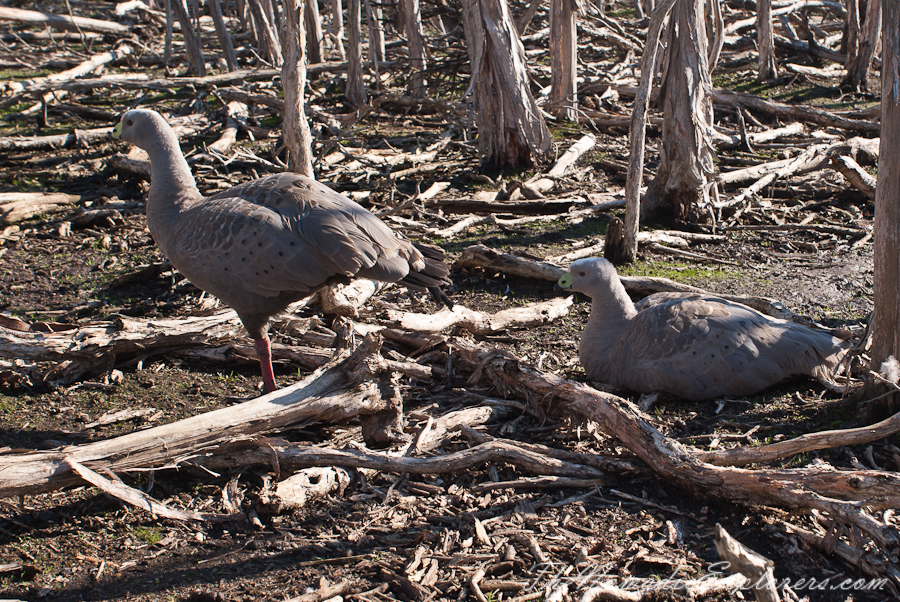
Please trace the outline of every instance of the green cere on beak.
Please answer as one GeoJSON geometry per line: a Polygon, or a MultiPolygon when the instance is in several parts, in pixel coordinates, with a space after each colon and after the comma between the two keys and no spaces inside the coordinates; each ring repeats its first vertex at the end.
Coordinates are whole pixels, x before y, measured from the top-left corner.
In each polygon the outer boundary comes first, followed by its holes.
{"type": "Polygon", "coordinates": [[[567,289],[567,288],[571,287],[574,281],[574,276],[570,273],[565,273],[558,281],[558,286],[563,289],[567,289]]]}
{"type": "Polygon", "coordinates": [[[121,135],[122,128],[122,124],[120,121],[114,128],[112,133],[112,137],[116,139],[119,139],[121,135]]]}

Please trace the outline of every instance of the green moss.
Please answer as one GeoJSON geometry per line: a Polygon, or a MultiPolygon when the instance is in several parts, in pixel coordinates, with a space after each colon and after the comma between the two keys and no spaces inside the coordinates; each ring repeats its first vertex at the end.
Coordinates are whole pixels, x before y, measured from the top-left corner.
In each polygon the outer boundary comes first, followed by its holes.
{"type": "Polygon", "coordinates": [[[152,545],[162,540],[162,534],[158,528],[150,527],[139,527],[133,531],[135,537],[139,540],[152,545]]]}

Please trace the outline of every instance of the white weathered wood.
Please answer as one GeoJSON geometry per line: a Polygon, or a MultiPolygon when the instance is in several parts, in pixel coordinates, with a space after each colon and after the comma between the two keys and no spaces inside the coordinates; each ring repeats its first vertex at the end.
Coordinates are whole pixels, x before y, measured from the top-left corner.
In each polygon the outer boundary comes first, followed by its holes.
{"type": "Polygon", "coordinates": [[[877,183],[876,178],[872,176],[867,172],[849,156],[838,155],[832,158],[832,166],[843,175],[852,186],[862,192],[872,200],[876,200],[876,187],[877,183]]]}
{"type": "Polygon", "coordinates": [[[646,140],[646,129],[652,85],[655,78],[662,29],[676,0],[663,0],[652,12],[650,25],[647,36],[647,43],[641,61],[641,80],[635,96],[630,133],[630,157],[627,171],[625,191],[626,204],[624,244],[619,259],[628,262],[633,262],[637,254],[637,236],[639,229],[641,210],[641,188],[643,184],[643,175],[646,140]]]}
{"type": "MultiPolygon", "coordinates": [[[[226,107],[227,114],[225,127],[217,140],[210,144],[206,148],[223,154],[227,154],[236,141],[238,133],[242,127],[247,127],[247,122],[249,118],[249,107],[244,103],[237,101],[230,101],[226,107]]],[[[212,0],[213,4],[219,0],[212,0]]]]}
{"type": "Polygon", "coordinates": [[[116,472],[139,468],[144,469],[165,465],[176,466],[196,455],[204,455],[244,437],[304,421],[337,421],[355,416],[373,414],[387,407],[387,402],[382,398],[378,377],[386,368],[378,352],[380,342],[368,339],[354,353],[347,354],[294,385],[241,404],[224,408],[173,423],[90,444],[69,446],[56,451],[0,455],[0,498],[49,491],[80,482],[80,478],[72,469],[72,461],[96,468],[104,468],[116,472]]]}
{"type": "Polygon", "coordinates": [[[763,81],[776,78],[778,74],[775,58],[772,18],[773,14],[772,7],[772,0],[757,0],[757,44],[759,52],[757,77],[758,81],[763,81]]]}
{"type": "Polygon", "coordinates": [[[45,12],[28,10],[4,6],[0,6],[0,21],[12,21],[22,23],[29,23],[37,25],[45,25],[57,29],[76,32],[80,30],[84,31],[124,35],[130,31],[129,27],[115,22],[81,17],[73,17],[45,12]]]}
{"type": "Polygon", "coordinates": [[[579,0],[550,0],[550,44],[551,66],[551,85],[550,100],[558,118],[574,122],[578,121],[577,77],[577,41],[576,12],[580,10],[579,0]]]}
{"type": "MultiPolygon", "coordinates": [[[[284,93],[283,124],[282,129],[288,153],[288,166],[291,171],[314,179],[311,133],[305,116],[306,56],[304,47],[305,39],[303,29],[302,0],[284,0],[282,15],[283,42],[282,85],[284,93]]],[[[251,4],[257,0],[250,0],[251,4]]]]}
{"type": "Polygon", "coordinates": [[[774,563],[770,560],[744,546],[730,535],[720,524],[716,524],[714,543],[721,561],[727,563],[728,570],[742,574],[752,586],[753,591],[758,602],[781,602],[774,576],[774,563]]]}
{"type": "MultiPolygon", "coordinates": [[[[664,114],[659,168],[640,205],[641,219],[669,215],[676,219],[690,221],[708,221],[711,216],[711,190],[715,168],[711,139],[713,125],[712,84],[708,63],[704,5],[703,0],[677,0],[671,16],[662,95],[659,100],[664,114]]],[[[629,223],[626,227],[626,240],[630,231],[629,223]]],[[[627,245],[629,252],[634,243],[627,245]]]]}
{"type": "Polygon", "coordinates": [[[506,168],[532,164],[535,159],[541,159],[549,151],[551,140],[550,133],[530,91],[523,44],[510,15],[506,0],[464,0],[462,14],[472,75],[471,85],[474,89],[475,120],[478,130],[479,153],[483,168],[506,168]]]}
{"type": "Polygon", "coordinates": [[[453,310],[445,308],[435,314],[428,315],[394,310],[387,310],[384,315],[387,322],[392,326],[417,332],[434,333],[443,331],[451,327],[458,327],[477,335],[494,334],[512,329],[531,328],[549,323],[567,314],[573,302],[573,296],[535,303],[522,307],[517,307],[490,314],[469,309],[459,304],[454,305],[453,310]]]}
{"type": "Polygon", "coordinates": [[[0,225],[4,226],[28,219],[42,214],[59,212],[67,210],[71,205],[93,197],[86,195],[73,195],[62,193],[29,193],[11,192],[9,193],[0,193],[0,225]]]}
{"type": "Polygon", "coordinates": [[[27,91],[31,88],[70,81],[82,75],[92,72],[99,66],[119,60],[132,54],[132,48],[127,45],[122,45],[113,50],[95,55],[71,69],[39,78],[17,81],[0,82],[0,92],[5,91],[13,95],[27,91]]]}

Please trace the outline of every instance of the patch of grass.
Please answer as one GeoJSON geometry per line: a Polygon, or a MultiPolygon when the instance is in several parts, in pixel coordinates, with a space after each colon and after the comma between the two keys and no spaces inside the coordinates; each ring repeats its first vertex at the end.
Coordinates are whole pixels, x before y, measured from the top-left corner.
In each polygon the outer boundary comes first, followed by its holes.
{"type": "Polygon", "coordinates": [[[133,532],[136,539],[152,545],[162,540],[162,535],[160,529],[153,527],[139,527],[133,532]]]}
{"type": "Polygon", "coordinates": [[[706,270],[698,267],[694,264],[681,263],[679,262],[662,264],[653,262],[640,261],[633,264],[619,267],[618,271],[620,275],[635,276],[663,277],[679,282],[702,278],[706,279],[721,280],[743,278],[743,272],[739,271],[720,269],[706,270]]]}

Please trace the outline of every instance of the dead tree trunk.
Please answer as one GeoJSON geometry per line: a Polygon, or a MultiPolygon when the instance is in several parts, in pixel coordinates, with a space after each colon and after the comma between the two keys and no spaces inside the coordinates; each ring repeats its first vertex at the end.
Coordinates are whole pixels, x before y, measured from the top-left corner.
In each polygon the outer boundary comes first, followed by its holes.
{"type": "Polygon", "coordinates": [[[772,0],[757,0],[757,41],[759,57],[758,75],[756,80],[761,81],[777,78],[777,65],[775,60],[774,45],[774,39],[772,21],[772,0]]]}
{"type": "Polygon", "coordinates": [[[257,43],[262,53],[273,65],[277,67],[283,65],[283,58],[278,38],[273,24],[269,19],[264,8],[261,3],[261,0],[247,0],[249,9],[253,19],[257,36],[257,43]]]}
{"type": "Polygon", "coordinates": [[[210,10],[221,46],[222,46],[223,56],[227,65],[227,69],[232,72],[238,69],[236,54],[230,35],[227,30],[223,17],[221,9],[220,0],[210,0],[209,5],[210,10]]]}
{"type": "Polygon", "coordinates": [[[660,159],[657,176],[649,186],[645,201],[641,205],[641,219],[673,217],[678,220],[697,221],[705,220],[711,208],[709,195],[714,169],[710,132],[713,124],[713,112],[711,98],[712,85],[708,67],[706,33],[703,0],[677,0],[669,24],[668,46],[660,95],[664,113],[660,159]]]}
{"type": "Polygon", "coordinates": [[[845,0],[846,12],[846,20],[844,41],[847,58],[847,65],[854,61],[855,63],[859,48],[860,28],[859,10],[860,12],[860,4],[859,0],[845,0]]]}
{"type": "Polygon", "coordinates": [[[462,16],[474,85],[475,103],[475,115],[482,169],[501,169],[532,165],[535,159],[541,159],[550,148],[551,137],[543,118],[530,91],[523,46],[505,0],[463,0],[462,16]]]}
{"type": "Polygon", "coordinates": [[[633,262],[636,258],[638,246],[638,235],[642,202],[640,192],[643,181],[644,158],[646,143],[646,128],[651,92],[656,75],[662,31],[676,0],[663,0],[652,11],[646,39],[646,44],[641,61],[641,80],[635,96],[630,132],[630,157],[627,170],[625,191],[626,201],[626,211],[623,231],[620,235],[614,231],[610,233],[608,228],[607,242],[610,246],[604,252],[606,258],[616,264],[633,262]]]}
{"type": "Polygon", "coordinates": [[[317,0],[306,0],[304,9],[308,62],[313,63],[320,63],[324,61],[322,47],[323,36],[321,23],[321,19],[317,0]]]}
{"type": "Polygon", "coordinates": [[[303,13],[303,0],[285,0],[282,16],[282,39],[284,47],[284,60],[282,64],[282,83],[284,95],[283,123],[282,128],[288,156],[288,166],[291,171],[310,177],[314,177],[312,166],[311,134],[304,113],[304,100],[306,80],[306,59],[304,50],[303,13]]]}
{"type": "MultiPolygon", "coordinates": [[[[355,108],[360,109],[367,104],[367,97],[363,82],[362,72],[361,15],[360,0],[349,0],[348,9],[348,29],[349,29],[347,50],[348,70],[346,89],[346,97],[355,108]]],[[[370,51],[371,49],[371,38],[370,40],[370,51]]]]}
{"type": "Polygon", "coordinates": [[[184,40],[189,70],[195,76],[202,77],[206,75],[205,62],[203,55],[200,41],[194,29],[185,6],[182,0],[172,0],[169,4],[175,17],[179,21],[181,28],[181,32],[184,40]]]}
{"type": "Polygon", "coordinates": [[[366,0],[366,4],[367,20],[369,32],[368,55],[369,60],[374,64],[377,72],[378,64],[384,61],[386,51],[383,24],[383,11],[379,2],[374,3],[370,0],[366,0]]]}
{"type": "Polygon", "coordinates": [[[408,83],[407,92],[410,96],[421,98],[427,96],[425,75],[426,61],[424,38],[421,14],[419,6],[419,0],[401,0],[400,5],[403,12],[403,20],[406,30],[408,51],[411,73],[408,83]]]}
{"type": "Polygon", "coordinates": [[[858,38],[858,47],[853,55],[848,53],[847,68],[847,74],[841,84],[842,88],[848,89],[856,92],[867,91],[869,86],[868,79],[869,70],[881,31],[882,5],[881,0],[869,0],[865,20],[858,38]]]}
{"type": "Polygon", "coordinates": [[[581,8],[577,0],[551,0],[550,6],[551,89],[550,99],[559,118],[574,122],[578,120],[577,105],[577,51],[576,11],[581,8]]]}
{"type": "Polygon", "coordinates": [[[328,29],[328,36],[340,55],[341,60],[346,60],[346,53],[344,47],[344,35],[343,12],[342,0],[330,0],[331,19],[328,29]]]}
{"type": "Polygon", "coordinates": [[[871,351],[872,369],[877,370],[890,355],[900,359],[900,92],[900,4],[900,0],[883,0],[883,27],[881,140],[878,164],[878,173],[876,194],[874,246],[874,295],[873,342],[871,351]]]}

